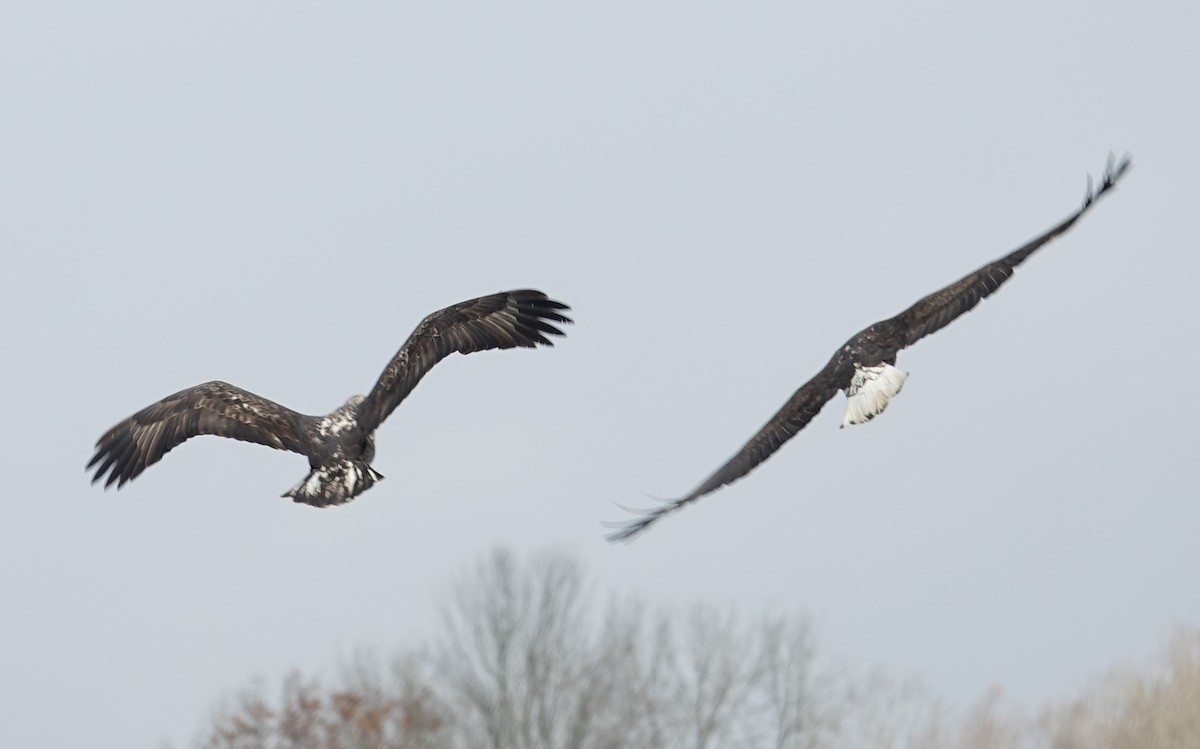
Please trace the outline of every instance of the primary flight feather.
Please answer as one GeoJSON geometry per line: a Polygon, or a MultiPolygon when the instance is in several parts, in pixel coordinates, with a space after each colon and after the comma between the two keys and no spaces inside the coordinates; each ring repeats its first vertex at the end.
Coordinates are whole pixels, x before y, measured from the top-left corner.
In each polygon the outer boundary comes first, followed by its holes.
{"type": "Polygon", "coordinates": [[[316,507],[347,503],[383,477],[371,465],[375,451],[374,432],[435,364],[453,353],[467,354],[485,350],[554,345],[548,337],[564,335],[554,323],[569,324],[568,306],[534,290],[514,290],[461,302],[426,316],[390,361],[367,396],[354,395],[341,407],[326,416],[307,416],[224,382],[213,381],[180,391],[142,410],[113,427],[100,438],[87,468],[95,468],[93,483],[105,478],[105,487],[125,485],[179,444],[199,434],[222,436],[299,453],[308,457],[311,473],[283,495],[316,507]]]}
{"type": "Polygon", "coordinates": [[[725,464],[687,495],[644,512],[632,521],[611,524],[618,528],[608,536],[610,541],[629,540],[663,517],[708,494],[747,475],[807,425],[840,389],[847,395],[847,405],[841,426],[864,423],[883,412],[892,397],[899,393],[909,373],[894,367],[898,352],[949,324],[993,293],[1012,276],[1016,267],[1041,247],[1069,230],[1101,197],[1113,189],[1132,164],[1127,156],[1118,163],[1110,158],[1102,183],[1094,191],[1090,178],[1083,205],[1057,225],[1012,252],[920,300],[897,316],[872,324],[849,339],[814,377],[800,387],[781,409],[725,464]]]}

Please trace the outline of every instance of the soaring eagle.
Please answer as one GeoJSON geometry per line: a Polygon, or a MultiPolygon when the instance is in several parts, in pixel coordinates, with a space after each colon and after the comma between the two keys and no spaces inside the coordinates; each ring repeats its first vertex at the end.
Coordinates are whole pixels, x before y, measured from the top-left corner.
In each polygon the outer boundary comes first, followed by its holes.
{"type": "Polygon", "coordinates": [[[570,307],[534,290],[513,290],[461,302],[426,316],[391,360],[367,396],[354,395],[342,406],[326,416],[303,415],[262,397],[220,381],[206,382],[171,395],[117,424],[100,438],[87,468],[96,467],[93,484],[108,474],[104,486],[123,486],[184,441],[201,434],[217,435],[296,452],[308,457],[311,473],[282,496],[319,507],[346,503],[384,477],[369,465],[375,456],[375,431],[433,366],[454,352],[468,354],[484,350],[554,344],[546,335],[564,335],[553,323],[572,323],[564,313],[570,307]]]}
{"type": "Polygon", "coordinates": [[[712,492],[747,475],[805,427],[841,389],[848,398],[841,426],[865,423],[884,411],[892,397],[899,393],[909,373],[895,367],[898,352],[949,324],[993,293],[1013,275],[1015,268],[1041,247],[1069,230],[1104,195],[1114,187],[1132,164],[1127,156],[1117,163],[1110,157],[1102,183],[1094,191],[1090,178],[1082,206],[1056,226],[1012,252],[920,300],[898,315],[871,325],[850,338],[814,377],[800,387],[780,410],[725,464],[687,495],[642,512],[632,521],[610,524],[618,529],[608,535],[609,541],[630,540],[659,519],[712,492]]]}

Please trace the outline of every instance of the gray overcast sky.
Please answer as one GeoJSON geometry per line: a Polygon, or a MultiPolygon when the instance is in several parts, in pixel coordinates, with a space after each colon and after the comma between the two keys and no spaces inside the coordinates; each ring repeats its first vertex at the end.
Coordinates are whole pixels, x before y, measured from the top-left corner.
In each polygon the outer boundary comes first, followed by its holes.
{"type": "Polygon", "coordinates": [[[0,197],[4,508],[0,532],[0,746],[127,747],[189,739],[214,700],[258,674],[273,680],[290,668],[326,669],[361,645],[385,652],[431,632],[435,593],[492,545],[575,550],[602,585],[673,605],[702,600],[757,611],[810,611],[827,655],[922,675],[947,698],[969,700],[994,681],[1027,705],[1072,692],[1115,663],[1151,656],[1175,623],[1200,624],[1200,492],[1196,492],[1199,232],[1194,216],[1200,173],[1200,5],[1187,2],[998,3],[255,3],[12,3],[0,24],[0,197]],[[440,365],[380,431],[377,467],[388,479],[350,505],[322,512],[278,498],[307,471],[302,457],[210,437],[189,442],[118,494],[91,487],[83,470],[97,436],[121,418],[178,389],[218,377],[309,413],[325,413],[366,388],[423,314],[474,295],[530,285],[572,304],[577,323],[556,349],[459,356],[440,365]],[[853,333],[1025,241],[1072,211],[1111,150],[1134,154],[1135,170],[1076,230],[1031,259],[997,296],[899,359],[912,376],[885,416],[839,432],[842,397],[750,478],[707,498],[626,547],[604,543],[600,521],[624,517],[614,505],[685,493],[728,457],[853,333]]]}

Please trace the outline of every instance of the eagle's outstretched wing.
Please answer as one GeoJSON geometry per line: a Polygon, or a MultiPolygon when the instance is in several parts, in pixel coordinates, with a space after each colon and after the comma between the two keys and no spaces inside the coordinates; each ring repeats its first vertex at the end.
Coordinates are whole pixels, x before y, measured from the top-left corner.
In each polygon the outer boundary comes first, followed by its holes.
{"type": "Polygon", "coordinates": [[[359,408],[358,414],[359,426],[365,434],[373,431],[403,400],[434,365],[452,353],[466,354],[489,349],[554,345],[547,335],[564,335],[553,323],[572,323],[564,313],[569,307],[536,290],[513,290],[461,302],[429,315],[421,322],[389,363],[359,408]]]}
{"type": "Polygon", "coordinates": [[[904,336],[901,347],[910,346],[920,339],[937,331],[971,309],[994,292],[1013,275],[1015,268],[1036,251],[1072,228],[1077,221],[1094,206],[1099,199],[1114,187],[1131,166],[1131,159],[1126,155],[1119,163],[1110,157],[1103,180],[1098,188],[1093,191],[1090,178],[1084,202],[1081,207],[1057,225],[1001,258],[984,266],[953,283],[924,297],[892,320],[899,322],[904,336]]]}
{"type": "Polygon", "coordinates": [[[641,516],[628,522],[609,524],[617,529],[606,536],[611,542],[631,539],[659,519],[678,510],[705,495],[742,478],[777,451],[782,445],[805,427],[846,383],[839,372],[836,358],[830,361],[819,373],[798,389],[784,406],[731,458],[700,485],[686,496],[665,502],[655,508],[639,512],[641,516]]]}
{"type": "Polygon", "coordinates": [[[100,481],[107,472],[106,488],[116,483],[119,488],[158,461],[170,450],[192,437],[205,434],[225,437],[303,453],[302,420],[308,418],[279,404],[223,382],[213,381],[183,390],[159,401],[117,424],[98,440],[95,453],[86,468],[97,466],[92,482],[100,481]]]}

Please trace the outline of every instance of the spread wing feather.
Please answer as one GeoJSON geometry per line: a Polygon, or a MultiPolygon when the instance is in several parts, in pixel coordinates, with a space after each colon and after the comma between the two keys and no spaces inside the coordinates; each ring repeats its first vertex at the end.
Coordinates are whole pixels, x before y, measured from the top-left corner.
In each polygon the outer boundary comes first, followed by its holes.
{"type": "Polygon", "coordinates": [[[668,501],[653,509],[643,512],[640,517],[628,522],[611,524],[618,529],[606,536],[611,542],[631,539],[659,519],[678,510],[705,495],[734,482],[748,474],[806,426],[849,380],[849,372],[841,378],[836,356],[814,377],[798,389],[782,408],[731,458],[692,492],[682,498],[668,501]]]}
{"type": "Polygon", "coordinates": [[[462,302],[429,315],[422,321],[391,360],[359,408],[359,425],[365,433],[378,427],[415,387],[424,375],[440,361],[455,352],[467,354],[490,349],[502,349],[554,344],[547,336],[560,336],[564,333],[552,323],[570,324],[572,320],[564,314],[570,307],[550,299],[541,291],[516,289],[462,302]]]}
{"type": "Polygon", "coordinates": [[[1110,158],[1101,186],[1093,192],[1090,181],[1083,205],[1060,223],[1016,250],[949,285],[924,297],[893,319],[900,323],[905,335],[902,347],[906,347],[944,327],[993,293],[1012,276],[1016,267],[1036,251],[1072,228],[1077,221],[1094,206],[1101,197],[1114,187],[1132,164],[1128,156],[1117,163],[1110,158]]]}
{"type": "Polygon", "coordinates": [[[220,381],[213,381],[186,389],[161,400],[117,424],[98,440],[95,453],[86,468],[96,467],[93,483],[101,480],[107,473],[106,488],[116,483],[119,488],[158,461],[170,450],[192,437],[205,434],[225,437],[303,453],[302,422],[306,417],[267,399],[220,381]]]}

